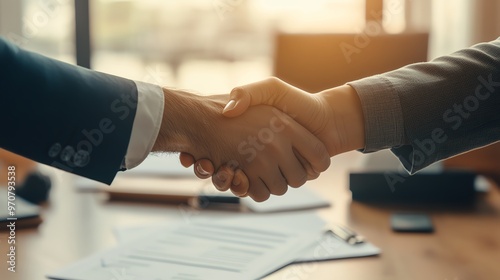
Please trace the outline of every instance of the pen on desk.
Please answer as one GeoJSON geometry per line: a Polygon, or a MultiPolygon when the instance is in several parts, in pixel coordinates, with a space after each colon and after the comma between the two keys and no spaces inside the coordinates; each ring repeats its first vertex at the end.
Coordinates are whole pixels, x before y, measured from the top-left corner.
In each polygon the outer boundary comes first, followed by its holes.
{"type": "Polygon", "coordinates": [[[190,205],[194,207],[202,209],[211,208],[236,209],[240,209],[240,199],[239,197],[223,195],[199,195],[190,201],[190,205]]]}
{"type": "Polygon", "coordinates": [[[331,232],[332,233],[343,240],[347,243],[351,245],[354,245],[364,243],[364,237],[349,229],[345,227],[337,225],[331,225],[327,228],[327,232],[331,232]]]}

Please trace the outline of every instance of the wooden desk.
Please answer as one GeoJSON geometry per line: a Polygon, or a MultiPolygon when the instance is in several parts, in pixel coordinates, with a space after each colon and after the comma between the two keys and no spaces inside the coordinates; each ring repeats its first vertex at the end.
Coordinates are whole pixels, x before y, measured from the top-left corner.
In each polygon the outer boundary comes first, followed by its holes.
{"type": "MultiPolygon", "coordinates": [[[[377,207],[351,202],[350,194],[347,188],[347,173],[349,169],[357,166],[362,155],[354,152],[338,156],[332,160],[332,167],[317,180],[309,184],[334,203],[331,208],[319,211],[321,215],[331,221],[343,223],[360,232],[384,252],[377,257],[331,261],[290,266],[271,275],[265,279],[295,280],[316,279],[371,280],[431,279],[440,280],[465,280],[500,279],[500,192],[495,188],[470,209],[453,209],[442,207],[427,209],[432,216],[436,229],[436,234],[398,234],[391,232],[389,224],[389,214],[403,208],[377,207]]],[[[45,279],[44,275],[89,255],[113,246],[117,243],[112,231],[113,227],[152,223],[180,217],[188,218],[191,213],[182,207],[131,203],[106,203],[102,195],[90,193],[77,193],[73,190],[71,176],[57,171],[50,204],[44,210],[44,223],[37,229],[17,231],[17,273],[7,272],[6,261],[7,246],[4,232],[0,236],[0,279],[13,279],[32,280],[45,279]]]]}

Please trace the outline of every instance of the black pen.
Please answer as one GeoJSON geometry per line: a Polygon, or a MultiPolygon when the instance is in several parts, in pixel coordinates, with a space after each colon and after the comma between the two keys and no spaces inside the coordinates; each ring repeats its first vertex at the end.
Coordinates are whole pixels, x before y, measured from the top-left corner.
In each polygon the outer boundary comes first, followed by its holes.
{"type": "Polygon", "coordinates": [[[190,201],[190,205],[194,207],[202,209],[211,208],[219,208],[231,210],[235,210],[240,208],[240,198],[235,196],[219,195],[199,195],[190,201]]]}

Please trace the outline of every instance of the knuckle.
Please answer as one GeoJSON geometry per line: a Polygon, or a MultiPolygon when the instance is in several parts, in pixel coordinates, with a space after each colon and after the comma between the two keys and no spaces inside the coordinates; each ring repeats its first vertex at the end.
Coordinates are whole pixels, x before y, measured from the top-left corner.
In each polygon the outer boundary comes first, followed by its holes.
{"type": "Polygon", "coordinates": [[[270,193],[261,193],[263,194],[255,195],[251,196],[252,199],[257,202],[261,202],[265,201],[270,198],[270,193]]]}
{"type": "Polygon", "coordinates": [[[231,170],[236,170],[240,165],[238,161],[234,160],[230,160],[227,164],[228,168],[233,169],[231,170]]]}
{"type": "Polygon", "coordinates": [[[300,177],[295,178],[289,182],[289,185],[292,187],[297,188],[303,185],[307,182],[308,177],[307,173],[304,173],[300,175],[300,177]]]}
{"type": "Polygon", "coordinates": [[[308,172],[308,176],[307,179],[310,180],[314,180],[318,178],[320,174],[316,172],[308,172]]]}
{"type": "Polygon", "coordinates": [[[231,189],[232,193],[236,195],[236,196],[240,196],[244,195],[248,193],[248,187],[242,184],[238,185],[239,186],[232,185],[230,189],[231,189]]]}
{"type": "Polygon", "coordinates": [[[272,87],[275,91],[279,89],[280,88],[282,88],[283,82],[282,80],[278,78],[273,76],[274,77],[271,77],[267,78],[266,83],[272,87]]]}
{"type": "Polygon", "coordinates": [[[327,150],[323,143],[319,142],[315,144],[314,151],[314,155],[318,160],[318,168],[320,168],[320,170],[318,170],[322,172],[325,171],[330,165],[330,158],[327,150]]]}
{"type": "Polygon", "coordinates": [[[272,188],[272,194],[275,195],[280,196],[284,195],[287,191],[288,187],[286,184],[282,184],[282,185],[277,186],[274,188],[272,188]]]}
{"type": "Polygon", "coordinates": [[[244,97],[245,95],[245,88],[242,86],[238,86],[234,88],[233,88],[231,92],[230,93],[230,99],[240,99],[244,97]]]}
{"type": "Polygon", "coordinates": [[[267,200],[270,196],[269,190],[268,189],[264,183],[258,178],[251,178],[250,183],[247,194],[251,198],[255,201],[257,202],[261,202],[267,200]]]}
{"type": "Polygon", "coordinates": [[[270,77],[269,76],[266,80],[266,82],[271,84],[273,85],[277,85],[282,82],[281,81],[279,78],[278,78],[274,76],[270,77]]]}
{"type": "Polygon", "coordinates": [[[219,179],[218,179],[216,175],[215,175],[213,176],[212,177],[212,182],[214,186],[215,186],[217,190],[222,191],[227,191],[229,187],[229,185],[219,179]]]}
{"type": "Polygon", "coordinates": [[[278,177],[280,178],[276,178],[272,184],[273,185],[268,185],[269,191],[274,195],[282,195],[287,192],[286,191],[288,186],[286,179],[280,176],[278,177]]]}

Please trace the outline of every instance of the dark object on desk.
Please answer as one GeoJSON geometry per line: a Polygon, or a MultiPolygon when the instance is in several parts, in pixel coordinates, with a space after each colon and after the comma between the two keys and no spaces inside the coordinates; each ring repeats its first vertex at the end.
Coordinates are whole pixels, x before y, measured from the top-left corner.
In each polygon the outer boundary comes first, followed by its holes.
{"type": "Polygon", "coordinates": [[[7,226],[14,222],[15,225],[15,229],[25,228],[29,228],[38,226],[42,221],[41,217],[39,216],[40,208],[36,205],[29,202],[18,196],[14,196],[8,193],[7,189],[0,189],[0,231],[9,230],[7,231],[13,230],[7,226]],[[8,201],[15,203],[9,205],[8,201]],[[13,206],[13,208],[9,209],[8,206],[13,206]],[[15,197],[15,200],[11,198],[8,197],[15,197]]]}
{"type": "Polygon", "coordinates": [[[27,201],[34,204],[39,204],[47,201],[51,187],[51,181],[49,177],[38,172],[31,172],[26,178],[23,184],[16,189],[16,195],[23,198],[27,201]]]}
{"type": "Polygon", "coordinates": [[[477,174],[465,172],[445,172],[433,174],[418,174],[411,176],[402,173],[392,172],[374,172],[372,173],[351,173],[349,177],[349,184],[353,200],[371,203],[396,203],[414,204],[451,203],[467,204],[473,202],[476,194],[474,182],[477,174]]]}
{"type": "Polygon", "coordinates": [[[396,213],[391,216],[391,226],[394,231],[399,232],[405,232],[432,233],[434,230],[432,222],[429,216],[425,214],[409,213],[396,213]]]}
{"type": "Polygon", "coordinates": [[[104,185],[99,189],[108,194],[109,201],[131,201],[136,202],[159,203],[187,204],[191,198],[196,197],[199,193],[202,187],[202,183],[193,182],[191,179],[176,179],[158,178],[150,176],[148,177],[121,177],[117,176],[111,186],[104,185]]]}
{"type": "Polygon", "coordinates": [[[232,210],[240,210],[241,206],[239,197],[232,196],[226,195],[200,195],[192,199],[189,204],[195,208],[204,209],[211,209],[232,210]]]}

